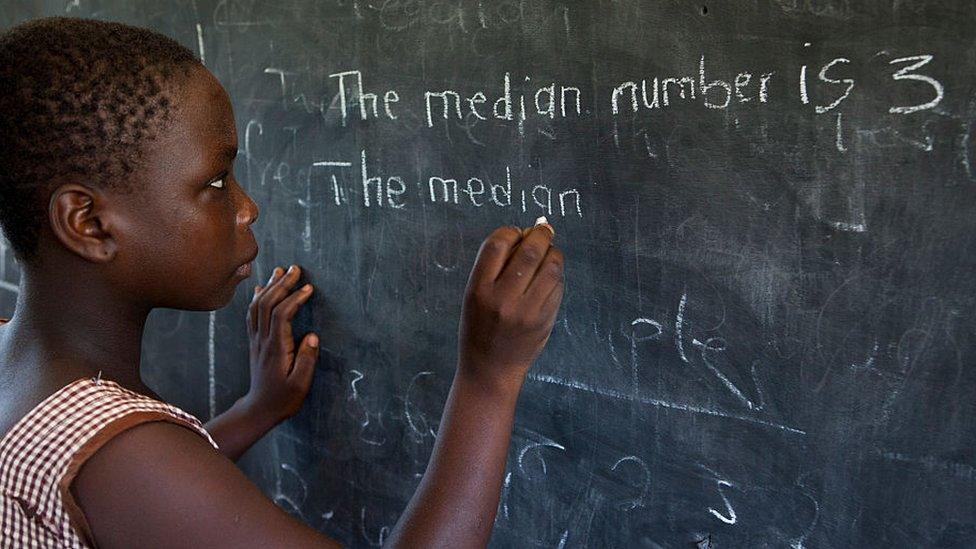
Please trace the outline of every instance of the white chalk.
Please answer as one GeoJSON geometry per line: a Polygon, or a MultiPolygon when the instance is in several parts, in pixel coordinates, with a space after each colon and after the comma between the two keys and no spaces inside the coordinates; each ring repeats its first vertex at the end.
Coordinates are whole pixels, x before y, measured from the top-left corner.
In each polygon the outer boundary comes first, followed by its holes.
{"type": "Polygon", "coordinates": [[[549,230],[552,236],[555,237],[555,231],[553,227],[549,224],[547,218],[544,216],[539,216],[536,220],[533,226],[522,229],[522,237],[526,236],[533,230],[540,225],[544,227],[549,230]]]}
{"type": "Polygon", "coordinates": [[[552,237],[556,236],[555,235],[555,231],[553,227],[549,224],[547,219],[545,216],[541,216],[536,219],[534,226],[523,230],[523,236],[528,234],[532,230],[536,227],[541,226],[545,227],[550,232],[552,237]]]}

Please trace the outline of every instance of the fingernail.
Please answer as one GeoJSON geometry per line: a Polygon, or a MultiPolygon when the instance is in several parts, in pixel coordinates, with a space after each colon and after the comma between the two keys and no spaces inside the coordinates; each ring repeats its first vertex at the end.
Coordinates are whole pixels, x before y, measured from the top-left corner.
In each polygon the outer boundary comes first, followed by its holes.
{"type": "Polygon", "coordinates": [[[294,265],[290,265],[292,266],[289,266],[287,273],[292,273],[296,270],[296,266],[294,265]]]}
{"type": "Polygon", "coordinates": [[[311,291],[313,287],[312,286],[311,284],[306,284],[306,285],[301,288],[301,289],[303,292],[307,292],[311,291]]]}
{"type": "Polygon", "coordinates": [[[307,342],[310,347],[317,347],[319,343],[318,335],[312,334],[308,337],[307,342]]]}
{"type": "Polygon", "coordinates": [[[551,234],[553,238],[555,235],[555,230],[550,224],[546,223],[542,223],[540,224],[534,225],[530,227],[523,229],[523,236],[526,236],[533,231],[540,227],[547,229],[551,234]]]}

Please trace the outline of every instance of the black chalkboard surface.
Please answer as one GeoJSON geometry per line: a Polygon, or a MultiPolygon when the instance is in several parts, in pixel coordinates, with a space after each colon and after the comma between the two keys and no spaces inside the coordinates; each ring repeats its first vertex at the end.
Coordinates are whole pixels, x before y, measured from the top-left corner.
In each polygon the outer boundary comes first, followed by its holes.
{"type": "MultiPolygon", "coordinates": [[[[311,395],[301,413],[277,428],[248,453],[240,464],[274,501],[309,524],[353,547],[379,546],[393,526],[425,469],[452,374],[462,291],[480,241],[494,226],[549,216],[566,257],[567,292],[551,342],[525,381],[491,547],[874,547],[971,546],[976,535],[976,302],[976,145],[970,137],[976,123],[976,5],[970,2],[813,0],[671,1],[284,0],[5,2],[3,28],[32,17],[62,13],[124,21],[160,30],[196,50],[229,91],[235,106],[240,146],[237,175],[263,210],[255,229],[262,247],[254,284],[276,265],[301,264],[319,291],[296,324],[322,333],[324,347],[311,395]]],[[[232,305],[214,314],[154,312],[145,349],[145,378],[158,392],[205,420],[246,392],[248,380],[244,310],[251,288],[244,284],[232,305]]],[[[0,304],[9,315],[16,290],[16,268],[0,247],[0,304]]]]}

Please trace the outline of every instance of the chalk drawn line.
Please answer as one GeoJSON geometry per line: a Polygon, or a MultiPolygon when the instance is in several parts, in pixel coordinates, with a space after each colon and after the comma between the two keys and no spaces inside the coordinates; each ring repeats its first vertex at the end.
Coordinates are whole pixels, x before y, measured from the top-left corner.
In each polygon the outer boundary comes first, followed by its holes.
{"type": "Polygon", "coordinates": [[[806,431],[785,425],[749,416],[736,414],[702,407],[643,396],[635,396],[611,389],[607,389],[591,386],[577,381],[564,379],[545,374],[529,373],[526,378],[533,381],[552,384],[570,388],[614,399],[636,401],[640,403],[657,407],[735,420],[778,429],[792,434],[807,435],[806,431]]]}

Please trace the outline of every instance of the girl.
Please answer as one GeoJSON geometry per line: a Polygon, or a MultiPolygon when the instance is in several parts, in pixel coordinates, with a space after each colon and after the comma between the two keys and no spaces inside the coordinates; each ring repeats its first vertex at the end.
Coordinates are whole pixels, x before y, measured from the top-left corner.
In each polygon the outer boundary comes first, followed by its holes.
{"type": "MultiPolygon", "coordinates": [[[[139,380],[139,358],[144,321],[155,306],[210,311],[229,303],[238,284],[248,277],[258,249],[250,228],[259,211],[232,174],[238,136],[227,92],[188,50],[158,33],[113,23],[63,18],[30,21],[0,36],[0,223],[22,267],[21,290],[13,317],[0,331],[0,545],[58,547],[331,547],[337,544],[283,512],[248,481],[232,462],[271,427],[297,411],[309,389],[318,353],[318,336],[310,332],[294,343],[290,320],[314,290],[308,285],[295,289],[299,268],[277,269],[265,285],[256,287],[247,318],[251,359],[251,388],[246,396],[204,428],[194,416],[164,402],[139,380]]],[[[549,337],[563,292],[561,253],[551,246],[552,228],[545,224],[526,232],[502,226],[484,240],[469,278],[463,301],[456,372],[426,474],[387,542],[394,547],[469,547],[486,545],[495,516],[516,401],[527,370],[549,337]]]]}

